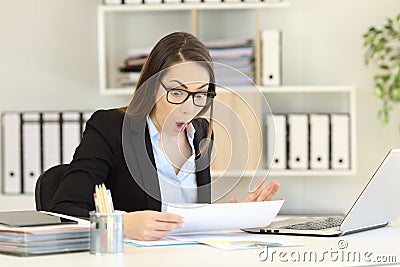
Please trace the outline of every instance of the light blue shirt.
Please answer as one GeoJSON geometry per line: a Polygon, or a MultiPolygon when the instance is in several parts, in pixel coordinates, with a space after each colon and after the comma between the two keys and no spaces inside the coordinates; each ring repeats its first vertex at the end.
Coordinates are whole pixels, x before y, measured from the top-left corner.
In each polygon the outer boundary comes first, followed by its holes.
{"type": "Polygon", "coordinates": [[[165,153],[159,147],[160,134],[149,116],[147,116],[147,122],[155,160],[160,187],[162,204],[161,211],[166,211],[166,203],[197,203],[197,184],[195,170],[196,170],[195,163],[195,152],[193,142],[195,130],[192,124],[187,124],[186,131],[187,137],[192,150],[192,154],[188,160],[182,166],[178,174],[176,174],[172,164],[165,153]]]}

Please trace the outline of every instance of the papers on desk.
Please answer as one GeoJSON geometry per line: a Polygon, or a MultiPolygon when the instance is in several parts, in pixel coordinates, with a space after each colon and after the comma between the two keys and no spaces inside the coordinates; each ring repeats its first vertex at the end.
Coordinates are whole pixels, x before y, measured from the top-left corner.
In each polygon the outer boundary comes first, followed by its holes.
{"type": "Polygon", "coordinates": [[[284,200],[278,200],[274,201],[253,202],[231,203],[205,204],[185,204],[187,205],[168,204],[166,212],[177,214],[185,218],[184,227],[179,229],[173,230],[170,234],[175,234],[221,230],[237,230],[247,228],[265,227],[269,225],[276,216],[283,204],[284,200]]]}
{"type": "Polygon", "coordinates": [[[136,240],[125,237],[124,242],[131,245],[138,247],[143,247],[164,246],[169,246],[184,245],[188,245],[201,244],[200,242],[191,240],[180,240],[174,239],[170,237],[161,238],[161,239],[154,241],[146,241],[136,240]]]}
{"type": "MultiPolygon", "coordinates": [[[[65,224],[44,226],[26,227],[9,227],[0,225],[0,253],[10,254],[20,256],[38,255],[45,254],[67,252],[89,250],[89,223],[90,222],[69,216],[59,215],[61,217],[77,220],[79,224],[65,224]]],[[[50,214],[57,215],[54,213],[45,212],[50,214]]]]}
{"type": "Polygon", "coordinates": [[[197,244],[205,244],[222,249],[245,249],[269,246],[288,246],[301,245],[297,239],[281,236],[259,235],[244,233],[223,233],[219,232],[211,233],[205,231],[235,230],[268,226],[275,218],[283,204],[283,200],[276,201],[212,204],[169,204],[167,207],[167,212],[178,214],[185,218],[184,227],[180,229],[173,230],[168,237],[155,241],[139,241],[126,238],[125,243],[140,247],[197,244]],[[194,232],[204,232],[199,234],[189,234],[194,232]]]}
{"type": "Polygon", "coordinates": [[[273,235],[266,235],[237,232],[216,232],[212,233],[188,234],[177,235],[173,235],[154,241],[142,241],[125,238],[125,243],[139,247],[167,246],[188,245],[205,244],[217,248],[227,250],[262,248],[266,246],[272,246],[276,247],[285,246],[298,246],[303,245],[299,239],[292,237],[273,235]]]}
{"type": "Polygon", "coordinates": [[[259,248],[263,248],[266,246],[280,247],[281,246],[299,246],[303,244],[299,239],[291,237],[274,235],[251,234],[247,233],[214,233],[212,234],[189,234],[173,236],[171,237],[177,240],[184,242],[196,241],[207,245],[221,249],[228,250],[246,249],[259,248]]]}

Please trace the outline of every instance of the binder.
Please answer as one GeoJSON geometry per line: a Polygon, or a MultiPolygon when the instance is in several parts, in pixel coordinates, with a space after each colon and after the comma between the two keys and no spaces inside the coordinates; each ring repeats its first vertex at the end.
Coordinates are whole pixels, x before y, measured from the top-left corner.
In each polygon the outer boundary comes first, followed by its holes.
{"type": "Polygon", "coordinates": [[[162,4],[162,0],[144,0],[144,4],[162,4]]]}
{"type": "Polygon", "coordinates": [[[261,33],[261,61],[262,81],[263,85],[271,85],[276,86],[281,84],[281,32],[278,30],[263,30],[261,33]]]}
{"type": "Polygon", "coordinates": [[[61,145],[60,114],[55,112],[47,112],[42,114],[42,141],[43,163],[43,171],[61,163],[61,145]]]}
{"type": "Polygon", "coordinates": [[[127,4],[142,4],[142,0],[125,0],[124,3],[127,4]]]}
{"type": "Polygon", "coordinates": [[[309,156],[308,149],[308,114],[288,114],[287,121],[288,119],[288,135],[289,133],[288,142],[288,167],[291,169],[308,169],[308,160],[309,156]]]}
{"type": "Polygon", "coordinates": [[[287,165],[287,160],[286,162],[287,155],[286,150],[287,152],[287,142],[286,119],[286,115],[282,114],[277,114],[272,116],[268,116],[266,123],[267,123],[267,160],[268,164],[271,164],[271,169],[286,169],[287,165]],[[273,128],[270,124],[273,123],[273,128]]]}
{"type": "Polygon", "coordinates": [[[331,114],[331,169],[350,169],[350,119],[349,114],[331,114]]]}
{"type": "Polygon", "coordinates": [[[3,167],[2,192],[6,194],[17,194],[22,192],[21,183],[21,121],[19,113],[3,113],[2,116],[2,149],[3,167]]]}
{"type": "Polygon", "coordinates": [[[41,144],[40,121],[40,114],[37,112],[28,112],[22,114],[22,179],[22,189],[23,193],[29,194],[34,193],[37,178],[38,178],[41,173],[41,144]]]}
{"type": "Polygon", "coordinates": [[[62,141],[61,145],[62,149],[62,163],[70,163],[73,157],[76,148],[79,144],[81,139],[81,127],[80,112],[63,112],[62,115],[61,126],[62,124],[62,133],[61,131],[62,137],[61,139],[62,141]]]}
{"type": "Polygon", "coordinates": [[[329,169],[329,114],[309,114],[310,128],[310,169],[329,169]]]}
{"type": "Polygon", "coordinates": [[[122,0],[103,0],[103,2],[105,5],[116,4],[122,4],[122,0]]]}

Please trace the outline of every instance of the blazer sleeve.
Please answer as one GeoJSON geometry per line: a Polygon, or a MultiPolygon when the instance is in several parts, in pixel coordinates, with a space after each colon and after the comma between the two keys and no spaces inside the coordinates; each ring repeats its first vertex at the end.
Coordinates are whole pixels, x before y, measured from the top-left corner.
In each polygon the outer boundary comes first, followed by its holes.
{"type": "Polygon", "coordinates": [[[95,112],[88,121],[80,144],[76,150],[73,158],[66,173],[62,179],[58,189],[55,194],[50,205],[50,211],[81,217],[88,217],[88,212],[95,209],[93,195],[95,185],[101,183],[105,183],[107,177],[115,164],[115,151],[121,139],[121,132],[123,117],[118,110],[101,110],[95,112]]]}

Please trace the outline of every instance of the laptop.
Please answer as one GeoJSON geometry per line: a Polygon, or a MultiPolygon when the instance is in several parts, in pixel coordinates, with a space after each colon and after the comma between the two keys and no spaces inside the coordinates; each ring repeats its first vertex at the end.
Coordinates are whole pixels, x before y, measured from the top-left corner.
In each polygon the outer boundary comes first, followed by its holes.
{"type": "Polygon", "coordinates": [[[400,202],[400,149],[391,149],[387,154],[384,159],[350,209],[345,216],[339,216],[335,215],[331,216],[326,215],[322,216],[301,216],[274,222],[264,228],[252,228],[243,230],[250,233],[269,234],[286,234],[303,235],[326,236],[338,236],[372,229],[386,226],[400,215],[400,209],[398,205],[400,202]]]}

